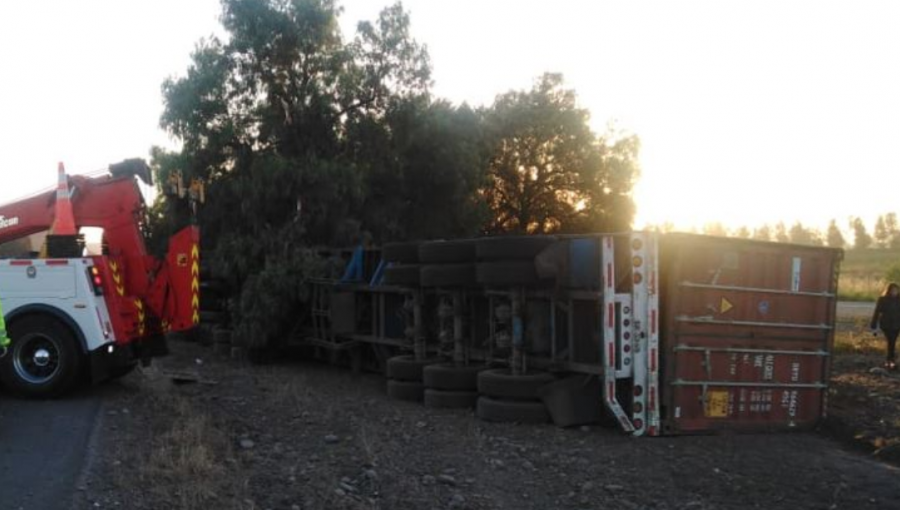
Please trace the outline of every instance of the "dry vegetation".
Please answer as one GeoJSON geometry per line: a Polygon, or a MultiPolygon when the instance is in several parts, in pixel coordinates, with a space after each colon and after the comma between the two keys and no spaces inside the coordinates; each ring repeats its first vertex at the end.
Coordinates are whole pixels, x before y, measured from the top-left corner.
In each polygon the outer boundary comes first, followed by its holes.
{"type": "Polygon", "coordinates": [[[845,252],[845,258],[841,266],[841,272],[839,286],[839,296],[841,300],[860,301],[874,301],[882,290],[888,273],[892,266],[900,263],[900,250],[880,250],[849,250],[845,252]]]}

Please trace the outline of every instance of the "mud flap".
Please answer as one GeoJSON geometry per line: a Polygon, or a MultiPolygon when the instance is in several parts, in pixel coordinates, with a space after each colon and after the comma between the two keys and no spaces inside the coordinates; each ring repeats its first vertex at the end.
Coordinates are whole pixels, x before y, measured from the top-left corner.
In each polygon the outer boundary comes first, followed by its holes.
{"type": "Polygon", "coordinates": [[[95,350],[90,352],[88,356],[89,360],[90,374],[91,383],[96,384],[108,380],[114,373],[135,362],[135,354],[130,345],[122,346],[115,346],[112,353],[107,349],[113,344],[106,344],[95,350]]]}
{"type": "Polygon", "coordinates": [[[162,334],[158,334],[147,337],[140,342],[140,357],[142,366],[146,367],[150,365],[152,361],[152,358],[166,356],[170,353],[167,342],[166,335],[162,334]]]}

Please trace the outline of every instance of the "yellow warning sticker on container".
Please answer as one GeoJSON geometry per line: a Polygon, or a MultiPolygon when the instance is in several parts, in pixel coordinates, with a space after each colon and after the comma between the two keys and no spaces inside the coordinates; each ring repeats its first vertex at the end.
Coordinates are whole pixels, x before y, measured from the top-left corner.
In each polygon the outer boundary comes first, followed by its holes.
{"type": "Polygon", "coordinates": [[[724,314],[730,311],[734,308],[734,306],[730,301],[725,298],[722,298],[720,308],[722,314],[724,314]]]}
{"type": "Polygon", "coordinates": [[[706,401],[705,416],[709,418],[724,418],[728,416],[729,398],[729,392],[726,390],[720,390],[716,391],[708,391],[706,401]]]}

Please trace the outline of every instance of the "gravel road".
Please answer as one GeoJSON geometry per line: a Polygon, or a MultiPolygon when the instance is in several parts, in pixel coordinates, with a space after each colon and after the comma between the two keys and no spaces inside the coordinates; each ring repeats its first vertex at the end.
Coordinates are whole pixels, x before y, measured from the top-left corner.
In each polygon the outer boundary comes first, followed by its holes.
{"type": "Polygon", "coordinates": [[[92,433],[101,403],[101,397],[94,391],[87,390],[62,400],[38,401],[17,400],[0,393],[0,478],[2,485],[0,496],[0,510],[55,510],[68,508],[85,463],[92,433]]]}
{"type": "Polygon", "coordinates": [[[844,319],[867,319],[871,318],[875,304],[872,302],[853,302],[839,301],[837,308],[837,315],[839,320],[844,319]]]}
{"type": "Polygon", "coordinates": [[[702,436],[634,439],[613,430],[596,427],[576,429],[481,422],[468,411],[437,410],[386,398],[383,378],[312,363],[294,362],[265,366],[235,364],[195,345],[177,344],[158,375],[136,372],[118,384],[104,408],[132,410],[128,413],[104,414],[98,457],[85,483],[88,489],[76,495],[81,508],[121,508],[126,505],[133,510],[227,508],[243,509],[450,510],[751,510],[900,509],[900,471],[867,455],[846,450],[843,445],[816,433],[702,436]],[[159,379],[168,366],[177,373],[192,371],[199,383],[176,385],[159,379]]]}

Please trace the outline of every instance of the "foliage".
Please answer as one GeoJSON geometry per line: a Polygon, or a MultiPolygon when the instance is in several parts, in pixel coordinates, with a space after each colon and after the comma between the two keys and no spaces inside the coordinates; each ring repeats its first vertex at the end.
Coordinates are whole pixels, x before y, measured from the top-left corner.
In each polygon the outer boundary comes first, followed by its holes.
{"type": "MultiPolygon", "coordinates": [[[[212,37],[200,42],[185,76],[167,80],[163,85],[165,108],[160,124],[183,144],[180,152],[153,151],[158,183],[164,183],[176,170],[187,180],[201,177],[207,184],[207,203],[198,214],[205,246],[218,275],[226,276],[240,293],[233,303],[237,327],[268,339],[285,333],[287,312],[302,299],[303,281],[322,271],[311,251],[316,245],[355,244],[363,238],[367,188],[371,183],[367,169],[356,156],[354,147],[378,142],[367,136],[380,131],[365,128],[374,124],[385,133],[384,118],[401,104],[427,104],[431,68],[426,50],[409,36],[409,17],[399,4],[386,8],[374,23],[362,22],[353,41],[344,41],[338,22],[339,8],[333,0],[222,0],[222,23],[228,34],[227,42],[212,37]]],[[[163,200],[155,212],[159,231],[164,220],[187,213],[176,209],[174,200],[163,200]]]]}
{"type": "Polygon", "coordinates": [[[780,243],[786,243],[790,242],[790,237],[788,233],[785,225],[783,222],[779,222],[775,227],[774,240],[780,243]]]}
{"type": "MultiPolygon", "coordinates": [[[[360,22],[353,40],[345,40],[338,23],[340,8],[335,0],[222,0],[222,23],[228,37],[201,39],[184,76],[170,78],[161,86],[165,105],[160,125],[182,144],[178,152],[154,148],[152,162],[161,191],[173,176],[205,181],[207,201],[197,214],[208,263],[238,291],[232,303],[236,328],[244,334],[269,339],[285,337],[303,295],[304,282],[327,271],[315,254],[319,247],[347,247],[362,243],[471,236],[487,232],[573,232],[628,229],[635,210],[630,193],[637,174],[638,138],[611,133],[599,138],[588,128],[588,112],[576,106],[574,91],[564,89],[561,76],[545,74],[531,91],[504,93],[492,107],[477,111],[431,97],[431,67],[427,50],[410,36],[410,18],[399,3],[385,8],[374,22],[360,22]]],[[[163,193],[150,214],[154,240],[162,241],[192,215],[177,198],[163,193]]]]}
{"type": "Polygon", "coordinates": [[[846,242],[842,232],[837,226],[836,220],[832,219],[829,224],[826,236],[826,240],[827,246],[835,248],[843,248],[846,246],[846,242]]]}
{"type": "Polygon", "coordinates": [[[850,227],[854,234],[854,249],[867,249],[871,247],[873,243],[873,239],[868,233],[864,222],[859,217],[851,218],[850,227]]]}
{"type": "Polygon", "coordinates": [[[839,299],[845,299],[863,301],[873,301],[882,290],[892,266],[900,259],[900,250],[847,250],[841,266],[839,293],[839,299]]]}
{"type": "Polygon", "coordinates": [[[753,235],[753,239],[757,240],[766,241],[771,241],[772,237],[771,228],[767,225],[763,225],[755,229],[753,235]]]}
{"type": "Polygon", "coordinates": [[[479,115],[465,105],[457,108],[443,101],[424,104],[419,100],[400,103],[388,112],[383,123],[369,123],[358,128],[368,132],[357,136],[362,141],[353,147],[354,157],[362,167],[366,176],[366,192],[362,209],[366,228],[378,240],[428,239],[472,236],[478,233],[489,212],[477,194],[484,184],[487,153],[483,138],[483,126],[479,115]]]}
{"type": "Polygon", "coordinates": [[[889,239],[890,235],[888,232],[885,222],[884,216],[880,215],[877,218],[873,232],[873,239],[874,245],[878,248],[887,248],[889,244],[889,239]]]}
{"type": "Polygon", "coordinates": [[[890,266],[885,273],[884,280],[887,282],[900,283],[900,262],[896,262],[890,266]]]}
{"type": "Polygon", "coordinates": [[[801,222],[796,222],[789,231],[790,241],[795,244],[803,244],[805,245],[820,246],[824,244],[818,231],[804,227],[801,222]]]}
{"type": "Polygon", "coordinates": [[[725,237],[729,235],[728,229],[720,222],[711,222],[713,223],[708,223],[703,226],[703,234],[707,235],[725,237]]]}
{"type": "Polygon", "coordinates": [[[900,249],[900,226],[898,223],[897,215],[894,211],[885,215],[884,218],[885,229],[887,234],[886,239],[886,247],[892,249],[900,249]]]}
{"type": "Polygon", "coordinates": [[[489,183],[482,193],[492,214],[487,231],[525,233],[613,231],[626,229],[631,223],[634,213],[634,205],[630,193],[638,174],[637,157],[640,142],[634,136],[598,138],[588,126],[589,113],[577,106],[575,92],[563,87],[562,75],[546,74],[537,80],[531,91],[514,91],[501,95],[486,113],[486,122],[491,150],[488,173],[489,183]]]}

